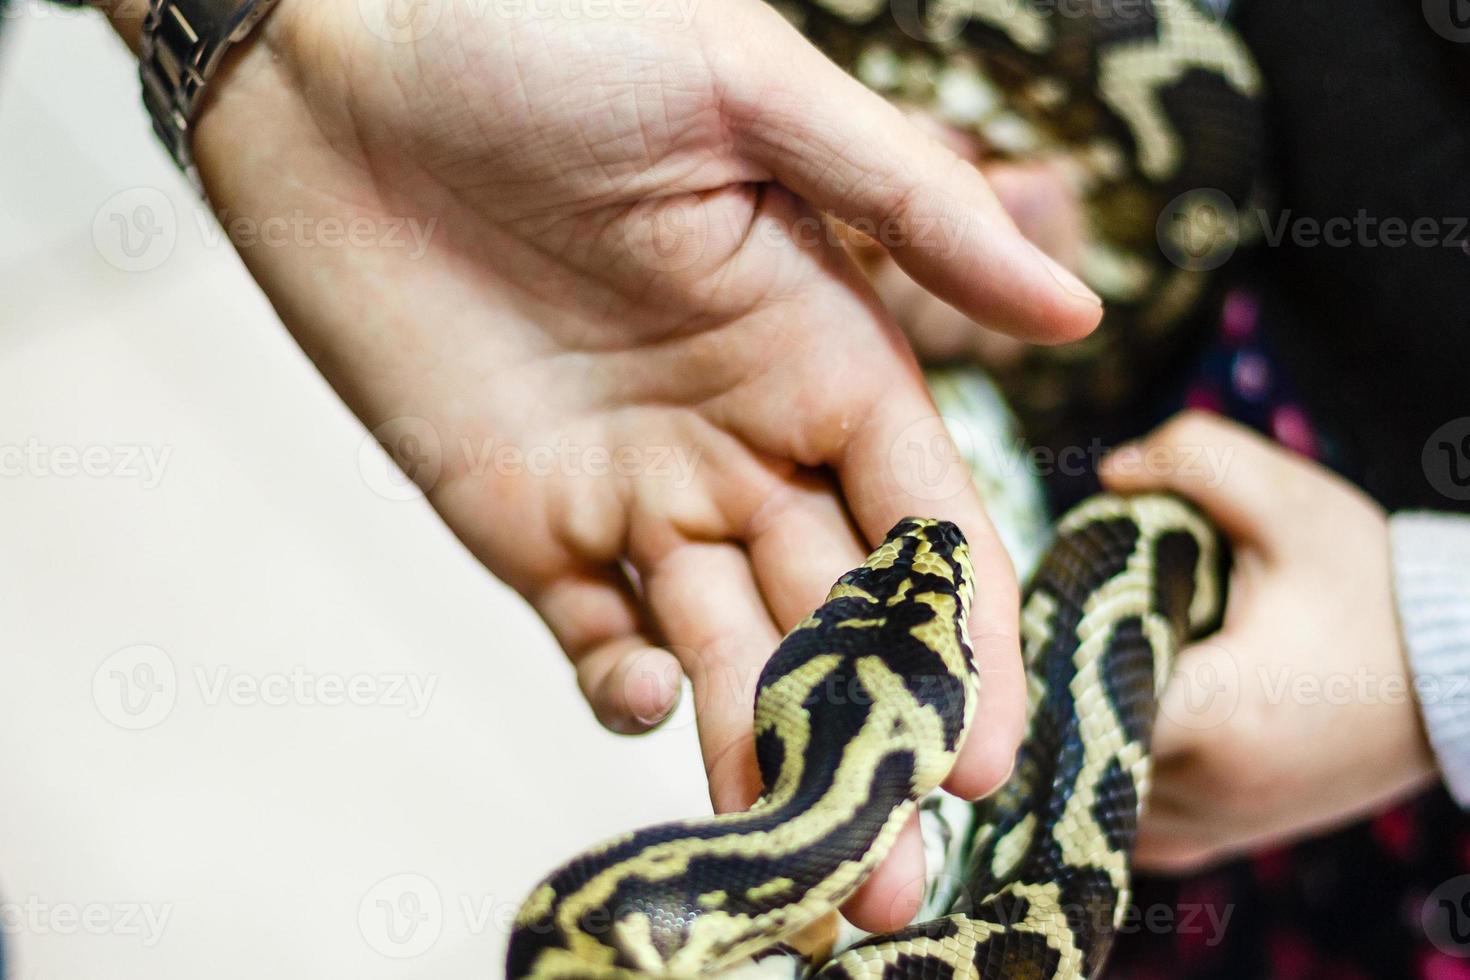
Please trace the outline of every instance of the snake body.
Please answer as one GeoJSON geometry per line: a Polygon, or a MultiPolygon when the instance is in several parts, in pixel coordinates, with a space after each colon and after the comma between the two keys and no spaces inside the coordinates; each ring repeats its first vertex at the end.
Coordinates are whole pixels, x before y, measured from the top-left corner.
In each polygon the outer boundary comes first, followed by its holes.
{"type": "MultiPolygon", "coordinates": [[[[587,851],[538,885],[519,915],[508,955],[507,976],[596,980],[645,976],[688,977],[720,970],[795,934],[842,903],[884,855],[918,800],[945,779],[968,729],[978,684],[966,640],[966,616],[975,584],[962,535],[948,523],[913,518],[900,523],[862,567],[842,576],[823,605],[784,639],[760,676],[755,718],[757,755],[766,792],[750,811],[642,830],[587,851]]],[[[984,804],[964,891],[951,915],[858,944],[819,968],[818,977],[882,980],[1069,980],[1097,975],[1128,902],[1130,858],[1138,816],[1148,793],[1149,742],[1157,699],[1179,645],[1217,619],[1221,600],[1217,536],[1196,511],[1171,496],[1148,495],[1135,498],[1097,497],[1065,516],[1024,597],[1021,631],[1029,685],[1028,729],[1011,780],[984,804]]]]}
{"type": "Polygon", "coordinates": [[[837,581],[825,604],[784,638],[758,681],[754,733],[765,794],[748,812],[646,829],[589,851],[542,882],[523,908],[511,941],[507,972],[512,977],[689,976],[731,965],[820,919],[853,893],[889,847],[919,800],[947,776],[973,713],[977,680],[966,637],[966,617],[974,584],[967,549],[958,528],[942,521],[908,520],[899,524],[866,562],[837,581]]]}
{"type": "Polygon", "coordinates": [[[880,980],[919,978],[1078,978],[1098,975],[1129,901],[1131,853],[1139,814],[1147,797],[1150,768],[1149,743],[1159,695],[1181,643],[1214,625],[1222,603],[1218,540],[1210,525],[1193,509],[1170,496],[1150,495],[1129,499],[1100,495],[1065,516],[1024,597],[1021,632],[1029,687],[1027,734],[1010,781],[981,806],[981,821],[955,914],[864,942],[835,959],[819,975],[880,980]]]}
{"type": "Polygon", "coordinates": [[[1237,216],[1256,192],[1264,139],[1261,75],[1234,30],[1196,0],[773,0],[810,40],[842,67],[893,101],[924,111],[976,139],[987,158],[1048,160],[1060,168],[1082,200],[1087,228],[1078,271],[1107,304],[1103,322],[1090,338],[1064,348],[1029,348],[1017,361],[988,366],[1035,443],[1057,442],[1077,418],[1095,423],[1099,415],[1125,407],[1187,348],[1188,333],[1180,329],[1210,295],[1211,274],[1243,233],[1237,216]]]}
{"type": "MultiPolygon", "coordinates": [[[[506,969],[511,980],[609,980],[707,975],[781,946],[848,898],[885,854],[920,800],[944,780],[969,729],[978,683],[966,641],[966,618],[975,584],[962,535],[944,522],[909,518],[781,643],[760,677],[753,728],[765,794],[749,811],[640,830],[589,850],[542,881],[524,904],[512,934],[506,969]]],[[[1206,295],[1211,257],[1195,247],[1252,194],[1261,135],[1259,75],[1232,31],[1189,0],[772,0],[819,48],[874,89],[976,135],[989,154],[1063,161],[1085,205],[1090,234],[1080,273],[1108,302],[1102,327],[1084,344],[1035,352],[997,377],[1035,440],[1056,442],[1058,419],[1095,416],[1124,402],[1175,345],[1170,336],[1206,295]]],[[[820,977],[856,980],[1071,980],[1098,975],[1129,900],[1131,850],[1149,779],[1149,743],[1158,695],[1178,647],[1216,618],[1221,600],[1216,534],[1196,512],[1173,497],[1100,497],[1065,516],[1024,597],[1021,632],[1029,685],[1028,727],[1011,780],[979,808],[964,887],[948,915],[856,945],[814,968],[820,977]]]]}

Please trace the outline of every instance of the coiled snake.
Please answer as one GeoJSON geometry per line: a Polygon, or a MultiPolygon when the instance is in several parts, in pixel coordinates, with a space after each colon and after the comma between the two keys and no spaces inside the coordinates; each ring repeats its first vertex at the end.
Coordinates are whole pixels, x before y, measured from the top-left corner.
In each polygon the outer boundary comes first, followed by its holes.
{"type": "Polygon", "coordinates": [[[1251,227],[1238,219],[1257,191],[1264,136],[1261,80],[1252,58],[1233,31],[1196,0],[772,0],[822,51],[871,87],[898,103],[924,111],[976,140],[984,157],[1049,161],[1065,174],[1083,205],[1086,227],[1077,271],[1106,302],[1104,321],[1087,340],[1059,348],[1031,347],[1013,361],[987,365],[1035,445],[1077,442],[1081,419],[1087,436],[1097,434],[1097,421],[1126,407],[1188,352],[1190,317],[1212,300],[1211,275],[1251,227]]]}
{"type": "MultiPolygon", "coordinates": [[[[839,580],[823,605],[786,637],[761,674],[755,716],[757,755],[766,793],[748,812],[650,827],[590,850],[545,879],[522,908],[510,944],[507,976],[587,980],[647,976],[689,977],[731,966],[815,922],[847,898],[881,858],[918,801],[945,779],[970,722],[977,683],[966,639],[966,616],[975,584],[963,536],[949,523],[909,518],[862,565],[839,580]]],[[[1052,980],[1096,976],[1129,900],[1129,862],[1137,819],[1147,793],[1154,708],[1177,648],[1217,619],[1221,599],[1217,537],[1201,516],[1174,497],[1149,495],[1134,498],[1096,497],[1066,516],[1027,591],[1021,617],[1029,686],[1028,731],[1010,781],[984,804],[965,889],[952,915],[858,944],[819,968],[819,977],[905,980],[1034,978],[1052,980]]]]}
{"type": "MultiPolygon", "coordinates": [[[[644,829],[589,850],[539,884],[520,912],[507,954],[509,978],[580,980],[710,974],[774,947],[832,912],[879,862],[919,801],[945,779],[970,724],[978,681],[966,641],[966,615],[975,584],[962,535],[950,524],[914,518],[900,523],[867,562],[838,581],[827,601],[782,642],[760,677],[755,716],[757,755],[766,793],[750,811],[644,829]]],[[[1258,74],[1234,34],[1190,0],[891,0],[777,0],[777,4],[825,53],[876,89],[976,134],[991,153],[1067,158],[1092,229],[1081,273],[1109,304],[1096,339],[1060,354],[1040,352],[1000,381],[1037,438],[1058,418],[1117,401],[1122,377],[1144,378],[1143,366],[1203,296],[1211,263],[1193,261],[1201,217],[1245,203],[1253,187],[1260,132],[1258,74]]],[[[979,809],[964,888],[947,916],[861,942],[817,968],[819,977],[877,980],[1060,980],[1097,976],[1129,899],[1131,849],[1150,774],[1149,741],[1159,692],[1179,645],[1215,621],[1220,608],[1219,545],[1206,521],[1174,497],[1100,497],[1064,516],[1023,600],[1022,637],[1030,689],[1027,734],[1010,781],[979,809]]]]}

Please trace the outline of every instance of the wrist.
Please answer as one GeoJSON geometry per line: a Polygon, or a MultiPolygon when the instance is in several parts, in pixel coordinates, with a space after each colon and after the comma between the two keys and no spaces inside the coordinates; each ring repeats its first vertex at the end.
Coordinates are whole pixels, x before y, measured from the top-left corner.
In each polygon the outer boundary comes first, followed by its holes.
{"type": "Polygon", "coordinates": [[[148,0],[95,0],[90,5],[102,11],[115,31],[134,53],[138,53],[141,37],[142,27],[148,11],[148,0]]]}
{"type": "Polygon", "coordinates": [[[142,99],[153,120],[155,132],[177,162],[197,182],[192,151],[200,121],[217,100],[219,90],[238,84],[243,64],[262,64],[258,55],[252,59],[249,52],[273,48],[269,37],[277,0],[90,0],[90,4],[103,12],[115,32],[138,57],[142,99]]]}

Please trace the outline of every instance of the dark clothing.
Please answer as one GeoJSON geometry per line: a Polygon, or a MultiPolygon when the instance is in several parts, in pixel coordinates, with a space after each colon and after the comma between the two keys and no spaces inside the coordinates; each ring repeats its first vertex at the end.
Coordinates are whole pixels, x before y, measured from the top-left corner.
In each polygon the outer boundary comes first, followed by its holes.
{"type": "MultiPolygon", "coordinates": [[[[1365,225],[1350,232],[1348,245],[1310,244],[1311,236],[1256,249],[1260,272],[1279,314],[1279,328],[1264,317],[1287,372],[1299,388],[1307,410],[1341,447],[1341,467],[1389,509],[1464,509],[1434,490],[1420,461],[1427,439],[1443,424],[1470,414],[1470,176],[1470,29],[1457,44],[1431,30],[1422,3],[1399,0],[1356,0],[1351,5],[1314,0],[1244,0],[1237,23],[1267,79],[1271,154],[1266,167],[1278,193],[1279,212],[1309,230],[1335,218],[1365,225]],[[1389,221],[1412,227],[1417,220],[1434,245],[1392,244],[1389,221]]],[[[1428,0],[1450,9],[1460,0],[1428,0]]]]}
{"type": "MultiPolygon", "coordinates": [[[[1235,17],[1267,80],[1270,132],[1267,171],[1276,196],[1260,242],[1225,277],[1235,283],[1218,333],[1187,392],[1151,413],[1156,420],[1187,401],[1243,420],[1344,473],[1390,509],[1466,510],[1470,505],[1438,492],[1423,462],[1426,444],[1439,427],[1470,415],[1470,81],[1470,22],[1457,44],[1430,28],[1431,6],[1400,0],[1357,0],[1349,6],[1314,0],[1243,0],[1235,17]],[[1418,221],[1421,242],[1405,241],[1418,221]]],[[[1436,888],[1470,871],[1470,820],[1441,789],[1372,821],[1178,882],[1143,879],[1136,899],[1142,924],[1121,937],[1108,976],[1130,980],[1365,980],[1470,980],[1470,962],[1431,942],[1421,920],[1436,888]],[[1222,939],[1211,925],[1229,916],[1222,939]],[[1146,928],[1151,909],[1160,928],[1146,928]]]]}

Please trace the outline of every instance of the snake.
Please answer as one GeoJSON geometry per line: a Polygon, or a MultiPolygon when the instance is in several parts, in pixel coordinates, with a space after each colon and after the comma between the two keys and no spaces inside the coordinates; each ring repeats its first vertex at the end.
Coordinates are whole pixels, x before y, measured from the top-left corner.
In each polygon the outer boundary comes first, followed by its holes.
{"type": "MultiPolygon", "coordinates": [[[[911,517],[898,523],[864,563],[838,579],[823,604],[785,636],[759,676],[754,711],[755,752],[765,792],[747,811],[655,826],[616,838],[581,854],[539,883],[517,914],[505,969],[510,980],[622,980],[709,975],[773,949],[820,921],[851,896],[892,845],[919,802],[947,778],[974,720],[980,680],[969,648],[967,618],[978,587],[965,538],[953,523],[911,517]]],[[[1196,509],[1171,494],[1093,497],[1065,515],[1022,597],[1020,636],[1028,686],[1026,731],[1009,781],[982,804],[963,889],[948,915],[863,941],[813,968],[827,980],[1070,980],[1097,976],[1129,906],[1131,854],[1152,771],[1149,747],[1159,697],[1180,647],[1217,625],[1223,600],[1221,545],[1216,530],[1196,509]]]]}
{"type": "MultiPolygon", "coordinates": [[[[1151,779],[1150,739],[1161,693],[1180,647],[1216,625],[1223,601],[1222,544],[1206,518],[1175,496],[1100,496],[1065,514],[1022,597],[1021,638],[1028,688],[1026,729],[1010,779],[976,809],[963,884],[945,914],[827,955],[802,938],[829,919],[885,856],[919,804],[944,782],[974,722],[980,680],[969,649],[967,617],[978,587],[963,535],[954,525],[935,519],[907,518],[782,641],[760,675],[754,706],[754,745],[764,793],[747,811],[663,824],[621,836],[583,852],[537,885],[517,915],[505,962],[510,980],[617,980],[708,976],[768,955],[798,953],[826,980],[1075,980],[1100,974],[1131,897],[1131,854],[1151,779]]],[[[1195,0],[772,0],[772,4],[828,57],[879,94],[969,134],[989,157],[1057,164],[1082,203],[1088,233],[1078,272],[1106,300],[1102,325],[1085,343],[1036,349],[993,373],[1034,443],[1057,443],[1071,423],[1092,426],[1151,382],[1183,345],[1181,328],[1207,304],[1220,256],[1240,237],[1238,214],[1259,192],[1263,94],[1260,73],[1232,28],[1195,0]]]]}
{"type": "Polygon", "coordinates": [[[1105,302],[1103,321],[1087,339],[1060,347],[1033,347],[987,366],[1035,445],[1068,445],[1097,432],[1098,420],[1119,418],[1189,354],[1199,331],[1186,329],[1221,301],[1217,269],[1256,225],[1241,219],[1264,193],[1265,93],[1261,72],[1234,29],[1196,0],[775,0],[778,9],[830,59],[886,98],[936,119],[976,142],[987,159],[1046,161],[1062,174],[1082,205],[1083,244],[1075,270],[1105,302]]]}

